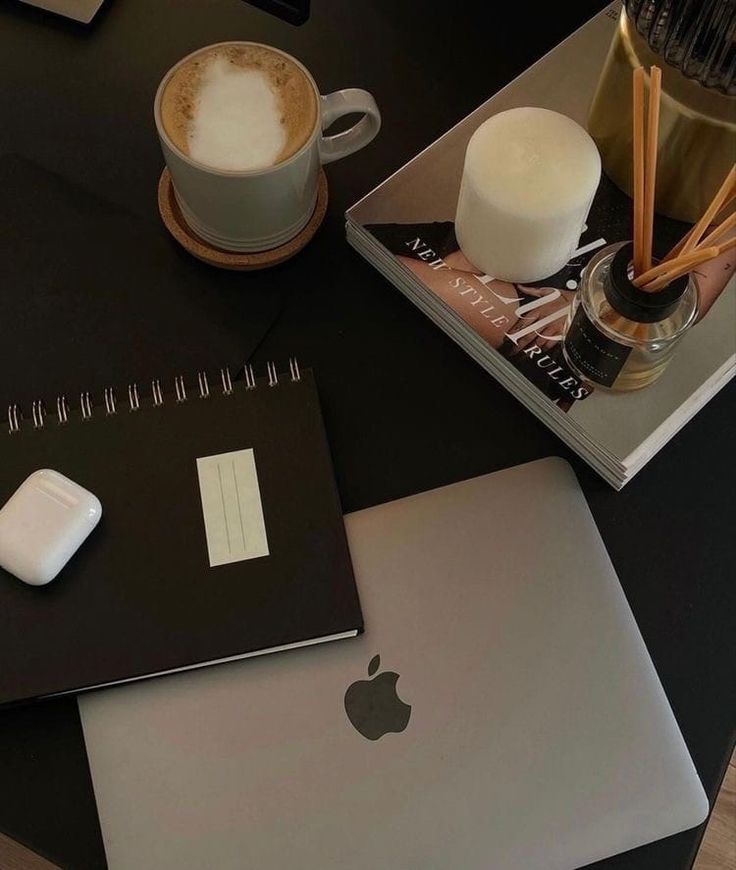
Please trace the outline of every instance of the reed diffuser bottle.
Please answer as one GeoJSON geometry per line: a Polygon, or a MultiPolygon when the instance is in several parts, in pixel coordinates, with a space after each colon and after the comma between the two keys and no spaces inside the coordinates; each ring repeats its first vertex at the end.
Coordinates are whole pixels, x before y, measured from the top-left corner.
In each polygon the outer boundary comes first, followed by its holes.
{"type": "Polygon", "coordinates": [[[697,319],[698,289],[691,274],[695,268],[716,258],[736,245],[736,213],[732,213],[711,229],[716,216],[736,200],[736,164],[732,165],[710,203],[692,229],[655,265],[652,256],[662,74],[660,67],[652,66],[649,71],[650,90],[648,104],[645,108],[645,71],[639,66],[632,73],[632,176],[634,241],[615,244],[601,250],[586,266],[577,295],[569,316],[562,351],[568,364],[584,381],[604,388],[621,391],[640,389],[656,381],[669,363],[678,342],[697,319]]]}
{"type": "Polygon", "coordinates": [[[651,384],[661,375],[671,358],[678,342],[697,318],[697,289],[689,274],[680,277],[658,292],[649,292],[633,285],[633,244],[627,241],[603,248],[587,265],[569,317],[563,349],[566,362],[581,379],[596,386],[618,391],[636,390],[651,384]]]}

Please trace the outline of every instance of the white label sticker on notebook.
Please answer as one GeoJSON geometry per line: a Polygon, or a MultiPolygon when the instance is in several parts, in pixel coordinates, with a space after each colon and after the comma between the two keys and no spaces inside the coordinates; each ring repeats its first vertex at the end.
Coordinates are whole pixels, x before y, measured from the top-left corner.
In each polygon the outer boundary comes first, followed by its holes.
{"type": "Polygon", "coordinates": [[[196,459],[210,567],[269,555],[268,544],[253,449],[246,449],[196,459]]]}

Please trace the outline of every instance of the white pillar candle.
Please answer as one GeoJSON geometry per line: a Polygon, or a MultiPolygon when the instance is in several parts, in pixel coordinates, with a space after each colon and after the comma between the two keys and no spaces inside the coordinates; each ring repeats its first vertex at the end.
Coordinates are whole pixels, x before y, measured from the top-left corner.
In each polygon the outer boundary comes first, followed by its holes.
{"type": "Polygon", "coordinates": [[[563,114],[540,108],[517,108],[500,113],[484,122],[473,134],[467,148],[456,219],[456,235],[462,251],[474,266],[492,277],[515,282],[533,282],[552,275],[562,268],[575,250],[600,179],[601,160],[593,140],[581,126],[563,114]]]}

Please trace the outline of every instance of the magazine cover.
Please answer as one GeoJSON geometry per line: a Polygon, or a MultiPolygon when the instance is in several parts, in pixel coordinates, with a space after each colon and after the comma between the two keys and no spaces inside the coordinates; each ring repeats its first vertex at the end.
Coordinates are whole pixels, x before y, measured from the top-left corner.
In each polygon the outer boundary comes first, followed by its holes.
{"type": "MultiPolygon", "coordinates": [[[[528,104],[560,111],[585,126],[587,113],[617,20],[619,4],[612,4],[500,93],[479,108],[347,212],[349,240],[372,262],[391,257],[381,268],[398,286],[407,285],[443,312],[434,319],[467,349],[474,342],[493,356],[492,366],[506,372],[506,385],[560,433],[573,432],[578,445],[589,441],[622,481],[631,475],[733,375],[736,353],[736,251],[731,250],[697,270],[698,322],[684,337],[666,371],[657,382],[637,392],[613,393],[586,384],[565,365],[561,348],[567,317],[586,263],[605,245],[632,238],[632,201],[603,175],[578,247],[568,264],[558,273],[540,282],[517,284],[499,281],[481,273],[463,254],[456,239],[454,224],[466,145],[479,124],[499,111],[528,104]]],[[[654,254],[668,251],[688,230],[688,225],[658,217],[655,223],[654,254]]]]}

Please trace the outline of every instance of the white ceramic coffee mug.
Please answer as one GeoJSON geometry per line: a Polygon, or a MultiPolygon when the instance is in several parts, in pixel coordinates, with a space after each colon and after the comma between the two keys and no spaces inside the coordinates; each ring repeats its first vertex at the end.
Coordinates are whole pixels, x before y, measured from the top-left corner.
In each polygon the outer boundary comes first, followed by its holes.
{"type": "Polygon", "coordinates": [[[166,84],[177,69],[196,55],[220,46],[259,45],[238,41],[199,49],[183,59],[168,71],[159,85],[154,104],[155,121],[165,160],[171,175],[178,204],[184,218],[192,230],[209,244],[224,250],[244,253],[269,250],[285,243],[298,234],[309,221],[315,209],[321,166],[353,153],[368,144],[378,133],[381,122],[380,113],[372,95],[364,89],[350,88],[322,96],[308,70],[295,58],[270,46],[261,46],[287,58],[301,69],[314,90],[318,108],[316,123],[308,139],[298,151],[284,161],[262,169],[248,170],[222,170],[196,161],[176,147],[164,129],[161,116],[161,101],[166,84]],[[325,136],[322,132],[342,116],[355,113],[364,115],[355,125],[335,135],[325,136]]]}

